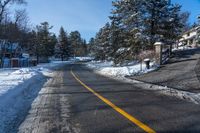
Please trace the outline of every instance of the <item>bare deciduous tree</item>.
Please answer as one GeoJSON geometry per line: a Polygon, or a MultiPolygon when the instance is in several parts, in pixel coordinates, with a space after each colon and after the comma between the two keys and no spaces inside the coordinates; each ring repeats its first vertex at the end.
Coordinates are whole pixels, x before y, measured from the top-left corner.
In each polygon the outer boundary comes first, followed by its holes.
{"type": "Polygon", "coordinates": [[[15,26],[22,30],[26,31],[29,23],[29,18],[27,14],[26,9],[21,9],[23,10],[16,10],[15,13],[14,18],[14,22],[15,26]]]}
{"type": "Polygon", "coordinates": [[[26,1],[24,0],[0,0],[0,24],[1,24],[4,18],[4,15],[8,6],[14,4],[26,4],[26,1]]]}

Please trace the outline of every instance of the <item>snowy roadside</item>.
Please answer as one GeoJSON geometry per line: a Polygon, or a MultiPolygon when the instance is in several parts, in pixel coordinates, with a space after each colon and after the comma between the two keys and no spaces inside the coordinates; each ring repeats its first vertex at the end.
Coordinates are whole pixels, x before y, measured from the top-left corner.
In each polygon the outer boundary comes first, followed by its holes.
{"type": "Polygon", "coordinates": [[[52,76],[53,72],[52,69],[58,68],[64,65],[65,64],[69,64],[74,62],[72,61],[67,61],[65,62],[57,61],[51,63],[45,64],[41,64],[36,67],[25,68],[3,69],[0,70],[0,123],[0,133],[7,132],[14,132],[17,130],[16,128],[23,120],[26,114],[27,114],[31,104],[33,101],[37,96],[44,83],[46,82],[48,78],[52,76]]]}
{"type": "Polygon", "coordinates": [[[92,61],[87,63],[87,67],[91,68],[92,69],[96,72],[100,74],[105,75],[111,77],[123,77],[128,76],[141,74],[151,72],[149,71],[153,71],[159,67],[153,64],[155,63],[151,62],[150,65],[150,69],[146,69],[146,66],[143,62],[142,65],[140,63],[134,62],[129,63],[126,65],[118,67],[114,67],[113,64],[113,62],[103,61],[105,62],[97,61],[92,61]]]}
{"type": "Polygon", "coordinates": [[[171,51],[179,51],[188,50],[197,49],[192,47],[186,46],[180,46],[176,48],[171,49],[173,50],[171,51]]]}
{"type": "Polygon", "coordinates": [[[86,66],[91,69],[96,73],[107,77],[112,78],[119,81],[130,83],[134,84],[135,86],[149,90],[155,91],[161,94],[172,96],[185,100],[192,102],[196,104],[200,104],[200,94],[188,92],[186,91],[182,91],[172,88],[170,88],[166,86],[161,86],[148,83],[146,83],[139,81],[127,78],[125,76],[135,75],[138,74],[142,74],[150,72],[158,68],[157,67],[157,66],[152,63],[150,65],[151,67],[148,71],[145,67],[145,64],[141,65],[143,66],[142,71],[141,70],[140,64],[134,64],[126,66],[120,67],[115,67],[111,66],[114,64],[111,62],[105,62],[91,61],[93,62],[86,63],[86,66]]]}

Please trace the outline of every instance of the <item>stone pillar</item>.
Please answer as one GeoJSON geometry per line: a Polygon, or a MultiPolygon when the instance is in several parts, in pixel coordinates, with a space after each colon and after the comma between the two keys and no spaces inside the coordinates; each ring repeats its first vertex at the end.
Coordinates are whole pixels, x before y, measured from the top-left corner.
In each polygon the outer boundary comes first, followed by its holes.
{"type": "Polygon", "coordinates": [[[157,42],[154,44],[155,48],[156,58],[156,62],[158,65],[162,65],[162,55],[163,43],[161,42],[157,42]]]}

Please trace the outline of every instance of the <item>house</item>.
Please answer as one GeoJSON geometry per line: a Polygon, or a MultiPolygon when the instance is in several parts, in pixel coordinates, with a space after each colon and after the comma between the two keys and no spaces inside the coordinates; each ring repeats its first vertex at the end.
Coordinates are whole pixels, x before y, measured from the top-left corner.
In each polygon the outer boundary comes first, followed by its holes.
{"type": "Polygon", "coordinates": [[[181,46],[185,46],[186,45],[192,47],[196,47],[200,46],[200,44],[198,44],[196,40],[197,38],[197,31],[199,27],[195,27],[191,29],[182,34],[182,35],[179,41],[178,45],[181,46]]]}
{"type": "Polygon", "coordinates": [[[18,43],[10,43],[6,41],[2,40],[0,42],[0,46],[1,58],[19,58],[22,54],[22,49],[18,43]]]}
{"type": "Polygon", "coordinates": [[[29,53],[26,52],[19,44],[20,43],[11,43],[7,41],[3,40],[0,40],[0,66],[3,67],[7,67],[5,68],[12,67],[27,67],[31,65],[30,62],[30,57],[29,53]]]}

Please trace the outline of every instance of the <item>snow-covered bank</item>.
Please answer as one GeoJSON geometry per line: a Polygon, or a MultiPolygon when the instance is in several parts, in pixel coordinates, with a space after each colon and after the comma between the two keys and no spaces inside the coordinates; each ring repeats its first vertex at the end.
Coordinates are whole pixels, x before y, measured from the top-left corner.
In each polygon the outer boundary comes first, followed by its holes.
{"type": "Polygon", "coordinates": [[[101,75],[105,76],[124,82],[131,83],[138,87],[149,90],[155,91],[161,94],[167,95],[170,96],[174,96],[178,98],[193,102],[193,103],[198,104],[200,104],[200,94],[183,91],[172,88],[166,87],[167,86],[162,86],[146,83],[135,80],[134,80],[124,77],[127,76],[138,74],[142,74],[147,73],[156,69],[157,69],[157,66],[152,63],[150,65],[151,67],[148,71],[146,68],[145,64],[142,65],[142,72],[141,69],[140,64],[134,64],[134,63],[131,65],[120,67],[113,67],[113,63],[111,62],[102,62],[95,61],[87,63],[87,67],[93,70],[97,73],[101,75]]]}
{"type": "Polygon", "coordinates": [[[60,67],[65,64],[73,63],[73,61],[69,61],[63,62],[58,61],[46,64],[41,64],[36,67],[25,68],[3,69],[0,70],[0,133],[9,132],[16,132],[16,128],[23,120],[29,109],[31,105],[31,104],[38,94],[43,85],[49,77],[51,77],[52,73],[53,73],[51,69],[60,67]]]}
{"type": "Polygon", "coordinates": [[[5,88],[1,92],[0,101],[0,132],[4,133],[5,132],[16,132],[17,129],[16,129],[18,125],[22,122],[29,109],[32,102],[34,100],[43,84],[45,83],[46,79],[43,75],[38,73],[30,77],[29,78],[29,74],[25,74],[25,75],[21,77],[19,75],[19,79],[13,79],[13,81],[7,81],[7,85],[6,82],[2,87],[2,82],[1,84],[1,91],[4,86],[5,88]],[[27,76],[27,79],[24,79],[24,76],[27,76]]]}
{"type": "Polygon", "coordinates": [[[173,50],[171,51],[179,51],[188,50],[197,49],[189,46],[180,46],[176,48],[171,49],[173,50]]]}
{"type": "Polygon", "coordinates": [[[97,61],[93,61],[88,63],[87,62],[87,66],[92,69],[96,72],[103,75],[114,77],[122,77],[134,75],[140,74],[147,73],[156,69],[157,69],[158,66],[154,65],[156,64],[152,62],[150,64],[150,69],[147,69],[145,64],[143,62],[142,64],[135,62],[129,63],[129,64],[125,66],[116,67],[112,66],[114,65],[113,62],[109,62],[107,61],[103,62],[97,61]]]}

